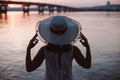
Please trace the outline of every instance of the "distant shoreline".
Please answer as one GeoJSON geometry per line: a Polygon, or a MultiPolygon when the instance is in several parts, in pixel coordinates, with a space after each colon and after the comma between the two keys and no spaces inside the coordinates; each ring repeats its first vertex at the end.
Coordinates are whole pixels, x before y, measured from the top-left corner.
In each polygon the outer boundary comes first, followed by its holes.
{"type": "MultiPolygon", "coordinates": [[[[115,11],[119,12],[120,10],[120,5],[119,4],[117,5],[113,4],[109,4],[109,5],[98,6],[90,7],[83,7],[77,8],[74,10],[73,11],[73,12],[78,11],[110,11],[117,12],[115,11]]],[[[10,11],[23,11],[23,9],[18,7],[19,8],[14,8],[8,7],[7,10],[10,11]]],[[[38,11],[38,8],[29,8],[30,11],[38,11]]],[[[49,9],[48,8],[44,8],[44,11],[49,11],[49,9]]],[[[53,10],[56,11],[58,10],[53,10]]]]}
{"type": "MultiPolygon", "coordinates": [[[[120,4],[119,6],[115,6],[111,7],[103,6],[89,7],[78,8],[72,12],[81,11],[108,11],[117,12],[115,11],[119,12],[120,10],[120,4]]],[[[12,8],[8,7],[7,10],[8,11],[23,11],[23,9],[21,8],[12,8]]],[[[38,9],[36,8],[30,8],[29,11],[38,11],[38,9]]],[[[48,9],[44,9],[44,11],[50,11],[48,9]]],[[[58,10],[53,10],[56,11],[58,10]]]]}
{"type": "MultiPolygon", "coordinates": [[[[85,7],[75,8],[71,11],[73,12],[77,12],[80,11],[78,12],[85,11],[106,11],[115,12],[119,12],[120,10],[120,4],[110,4],[110,2],[106,2],[108,3],[105,5],[101,5],[90,7],[85,7]]],[[[23,8],[22,7],[18,7],[10,8],[12,7],[7,7],[7,11],[23,11],[23,8]]],[[[29,11],[38,11],[38,8],[36,7],[33,7],[29,8],[29,11]]],[[[49,9],[48,8],[44,8],[44,11],[49,11],[49,9]]],[[[54,11],[57,11],[55,8],[54,11]]],[[[62,9],[61,13],[63,11],[64,12],[62,9]]],[[[69,12],[69,11],[68,10],[68,12],[69,12]]]]}
{"type": "Polygon", "coordinates": [[[85,10],[89,11],[87,10],[92,11],[120,11],[120,4],[112,4],[108,1],[106,5],[101,5],[92,7],[80,8],[78,9],[81,11],[87,11],[85,10]]]}

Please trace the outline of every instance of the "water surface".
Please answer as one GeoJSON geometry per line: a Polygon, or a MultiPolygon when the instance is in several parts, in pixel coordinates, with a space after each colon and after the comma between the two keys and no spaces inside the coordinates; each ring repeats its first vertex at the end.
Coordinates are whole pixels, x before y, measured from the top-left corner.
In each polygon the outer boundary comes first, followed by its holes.
{"type": "MultiPolygon", "coordinates": [[[[25,67],[25,63],[26,49],[30,39],[32,38],[35,33],[35,27],[37,22],[46,18],[50,16],[57,15],[64,15],[74,19],[80,22],[82,26],[82,31],[88,39],[89,42],[91,47],[92,59],[92,64],[91,69],[85,69],[81,67],[74,61],[73,62],[73,73],[75,80],[120,80],[120,31],[120,12],[79,12],[63,13],[57,14],[57,13],[49,15],[46,13],[43,15],[39,14],[36,12],[30,12],[30,16],[24,15],[20,12],[8,12],[8,14],[7,19],[3,18],[4,19],[0,19],[0,80],[44,80],[45,68],[44,62],[38,69],[33,72],[30,73],[26,72],[25,67]]],[[[41,46],[46,45],[40,41],[34,49],[32,49],[32,57],[33,57],[41,46]]],[[[79,47],[83,53],[84,56],[85,54],[85,48],[81,45],[79,41],[77,41],[75,45],[79,47]]]]}

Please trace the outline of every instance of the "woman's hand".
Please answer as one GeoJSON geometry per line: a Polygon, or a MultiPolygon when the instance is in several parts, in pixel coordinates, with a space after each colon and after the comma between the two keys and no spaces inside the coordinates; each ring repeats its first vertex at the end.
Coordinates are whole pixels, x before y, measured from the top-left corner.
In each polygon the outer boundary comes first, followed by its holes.
{"type": "Polygon", "coordinates": [[[88,40],[87,39],[83,34],[82,32],[80,35],[81,40],[80,38],[80,41],[84,47],[88,48],[89,46],[88,40]]]}
{"type": "Polygon", "coordinates": [[[39,40],[37,38],[38,34],[37,36],[37,32],[32,39],[30,41],[28,45],[28,49],[31,49],[32,48],[37,44],[39,40]]]}

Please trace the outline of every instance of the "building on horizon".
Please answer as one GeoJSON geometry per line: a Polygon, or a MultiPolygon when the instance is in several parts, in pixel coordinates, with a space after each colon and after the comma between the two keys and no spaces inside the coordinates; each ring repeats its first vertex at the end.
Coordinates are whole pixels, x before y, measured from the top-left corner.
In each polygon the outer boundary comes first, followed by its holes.
{"type": "Polygon", "coordinates": [[[85,7],[79,8],[79,11],[120,11],[120,4],[111,4],[111,2],[109,1],[107,1],[106,5],[102,5],[91,7],[85,7]]]}

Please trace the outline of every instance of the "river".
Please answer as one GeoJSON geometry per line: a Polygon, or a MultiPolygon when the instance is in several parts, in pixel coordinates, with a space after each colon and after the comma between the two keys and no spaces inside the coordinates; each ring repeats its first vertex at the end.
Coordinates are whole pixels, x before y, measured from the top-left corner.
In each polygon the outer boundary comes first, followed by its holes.
{"type": "MultiPolygon", "coordinates": [[[[82,26],[82,31],[87,38],[90,44],[91,51],[92,57],[92,65],[90,69],[85,69],[81,67],[74,61],[73,62],[73,69],[72,69],[75,80],[120,80],[120,12],[76,12],[56,13],[49,15],[47,12],[43,15],[36,12],[30,12],[30,15],[23,15],[22,12],[8,12],[7,19],[5,19],[3,14],[3,19],[0,19],[0,80],[44,80],[45,69],[45,65],[44,63],[36,70],[30,73],[25,71],[25,63],[26,49],[30,39],[32,38],[35,33],[35,27],[37,22],[46,18],[50,16],[57,15],[62,15],[67,16],[76,20],[79,21],[82,26]]],[[[32,57],[34,57],[36,53],[41,46],[45,45],[43,42],[39,41],[39,42],[33,50],[32,48],[32,57]]],[[[83,47],[79,41],[78,41],[73,45],[75,45],[80,48],[83,54],[84,56],[85,54],[85,48],[83,47]]]]}

